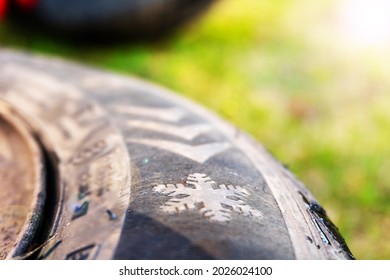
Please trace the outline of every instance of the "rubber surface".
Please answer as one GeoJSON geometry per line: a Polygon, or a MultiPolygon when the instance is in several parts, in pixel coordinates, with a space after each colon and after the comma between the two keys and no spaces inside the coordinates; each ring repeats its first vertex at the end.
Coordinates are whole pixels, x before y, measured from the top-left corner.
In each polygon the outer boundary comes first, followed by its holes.
{"type": "Polygon", "coordinates": [[[39,58],[7,51],[0,51],[0,100],[12,107],[28,119],[49,159],[52,167],[47,185],[53,216],[45,218],[44,229],[37,233],[44,246],[35,257],[43,259],[349,259],[353,257],[344,241],[321,207],[306,188],[259,144],[248,136],[206,110],[159,87],[137,80],[50,59],[39,58]]]}

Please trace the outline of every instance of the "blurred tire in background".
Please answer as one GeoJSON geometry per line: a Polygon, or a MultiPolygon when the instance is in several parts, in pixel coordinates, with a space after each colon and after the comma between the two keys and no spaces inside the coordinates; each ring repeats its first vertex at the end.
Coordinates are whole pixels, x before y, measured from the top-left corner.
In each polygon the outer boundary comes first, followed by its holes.
{"type": "Polygon", "coordinates": [[[105,40],[109,38],[127,38],[148,39],[159,38],[175,29],[184,23],[197,16],[214,2],[213,0],[121,0],[114,1],[107,0],[23,0],[10,3],[13,13],[18,14],[20,19],[26,20],[30,22],[32,19],[42,27],[60,34],[79,38],[105,40]]]}

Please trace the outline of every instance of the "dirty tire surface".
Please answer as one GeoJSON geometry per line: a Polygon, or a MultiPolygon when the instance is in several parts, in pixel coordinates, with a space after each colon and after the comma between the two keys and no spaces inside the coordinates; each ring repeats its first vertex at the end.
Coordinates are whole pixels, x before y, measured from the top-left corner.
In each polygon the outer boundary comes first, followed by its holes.
{"type": "MultiPolygon", "coordinates": [[[[50,259],[349,259],[353,258],[337,229],[327,218],[325,212],[305,187],[258,143],[242,132],[206,110],[162,88],[141,81],[55,60],[2,50],[0,54],[0,101],[23,116],[46,156],[46,186],[48,195],[40,229],[35,234],[35,242],[25,253],[29,258],[50,259]]],[[[21,254],[8,256],[8,258],[24,258],[21,254]]]]}

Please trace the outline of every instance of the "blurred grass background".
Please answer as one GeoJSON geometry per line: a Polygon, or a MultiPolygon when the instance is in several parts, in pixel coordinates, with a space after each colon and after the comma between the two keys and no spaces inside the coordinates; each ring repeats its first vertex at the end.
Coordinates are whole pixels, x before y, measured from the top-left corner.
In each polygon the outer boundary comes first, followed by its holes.
{"type": "Polygon", "coordinates": [[[322,0],[316,1],[224,0],[218,2],[202,17],[163,41],[147,43],[129,43],[101,46],[82,46],[34,32],[22,31],[6,23],[0,25],[0,46],[59,56],[94,66],[140,77],[165,86],[178,92],[213,110],[232,123],[254,136],[301,179],[325,208],[344,236],[351,250],[357,259],[390,259],[390,243],[387,239],[390,229],[390,144],[390,78],[390,49],[386,42],[373,43],[358,36],[353,37],[343,18],[348,16],[340,5],[341,1],[322,0]]]}

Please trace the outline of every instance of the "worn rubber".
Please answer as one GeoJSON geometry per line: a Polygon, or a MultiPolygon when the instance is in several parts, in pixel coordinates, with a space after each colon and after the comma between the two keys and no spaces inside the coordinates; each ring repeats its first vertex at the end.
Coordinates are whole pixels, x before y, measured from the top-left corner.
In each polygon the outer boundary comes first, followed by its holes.
{"type": "Polygon", "coordinates": [[[259,144],[247,135],[206,110],[160,87],[138,80],[91,69],[57,60],[31,56],[2,50],[0,54],[0,101],[24,116],[46,156],[47,196],[42,225],[34,234],[34,242],[27,251],[7,258],[72,259],[353,259],[352,255],[337,229],[326,216],[325,212],[306,188],[259,144]]]}

